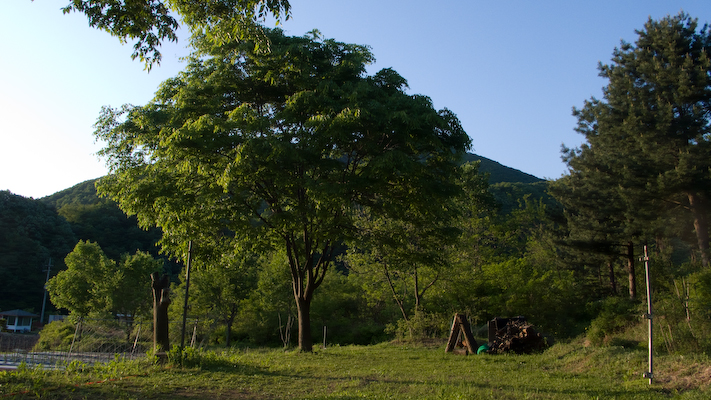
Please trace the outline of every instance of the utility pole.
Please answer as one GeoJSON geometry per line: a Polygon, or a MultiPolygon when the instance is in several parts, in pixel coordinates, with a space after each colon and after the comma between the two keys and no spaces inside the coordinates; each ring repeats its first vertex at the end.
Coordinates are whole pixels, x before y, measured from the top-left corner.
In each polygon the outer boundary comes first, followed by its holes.
{"type": "Polygon", "coordinates": [[[641,260],[644,261],[646,280],[647,302],[647,313],[645,317],[648,321],[648,371],[644,372],[643,377],[649,379],[650,386],[653,382],[654,375],[653,370],[653,327],[652,292],[650,275],[648,249],[646,243],[644,246],[644,255],[641,260]]]}
{"type": "Polygon", "coordinates": [[[45,308],[46,304],[47,292],[46,285],[50,276],[50,273],[52,264],[52,260],[53,259],[49,258],[47,267],[46,272],[47,272],[46,279],[44,287],[43,300],[42,304],[40,320],[40,324],[44,324],[44,320],[45,308]]]}

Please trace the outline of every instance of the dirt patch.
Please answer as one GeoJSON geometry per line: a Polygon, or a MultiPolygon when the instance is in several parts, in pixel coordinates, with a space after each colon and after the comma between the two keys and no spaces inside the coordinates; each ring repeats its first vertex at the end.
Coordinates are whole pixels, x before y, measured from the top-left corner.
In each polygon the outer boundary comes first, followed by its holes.
{"type": "Polygon", "coordinates": [[[654,382],[660,384],[666,389],[674,391],[683,391],[695,389],[703,389],[711,386],[711,365],[695,362],[688,360],[679,359],[671,363],[664,362],[656,368],[654,382]]]}
{"type": "Polygon", "coordinates": [[[191,390],[178,390],[170,393],[170,398],[179,399],[203,399],[208,398],[212,400],[266,400],[275,399],[274,397],[266,396],[263,394],[258,394],[252,393],[242,390],[234,390],[222,391],[218,393],[207,393],[203,391],[191,390]]]}
{"type": "Polygon", "coordinates": [[[417,347],[431,348],[435,348],[444,347],[448,341],[446,339],[436,338],[422,338],[420,339],[414,339],[394,340],[389,343],[391,344],[400,346],[405,345],[417,347]]]}

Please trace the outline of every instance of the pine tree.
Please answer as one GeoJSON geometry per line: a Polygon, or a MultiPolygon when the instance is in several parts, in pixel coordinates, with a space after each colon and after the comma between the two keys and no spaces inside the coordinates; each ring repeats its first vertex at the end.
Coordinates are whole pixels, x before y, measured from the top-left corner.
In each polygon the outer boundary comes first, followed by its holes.
{"type": "Polygon", "coordinates": [[[623,221],[630,223],[625,229],[634,234],[654,229],[656,222],[666,220],[676,208],[682,207],[693,222],[702,265],[709,266],[709,241],[705,203],[711,176],[711,142],[709,117],[711,112],[711,37],[706,26],[697,31],[697,21],[682,13],[659,21],[650,19],[643,30],[637,31],[638,39],[634,45],[624,42],[614,51],[611,65],[600,65],[600,75],[608,80],[603,100],[592,99],[573,114],[579,119],[577,131],[586,136],[587,143],[579,149],[565,150],[571,176],[568,180],[581,180],[597,195],[607,194],[607,204],[600,210],[617,215],[606,224],[608,228],[623,221]]]}

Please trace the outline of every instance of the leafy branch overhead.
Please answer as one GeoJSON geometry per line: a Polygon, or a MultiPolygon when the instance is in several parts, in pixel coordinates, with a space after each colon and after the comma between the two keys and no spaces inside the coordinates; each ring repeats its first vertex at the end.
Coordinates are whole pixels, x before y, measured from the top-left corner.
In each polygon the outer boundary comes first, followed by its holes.
{"type": "Polygon", "coordinates": [[[278,21],[290,18],[290,5],[288,0],[160,0],[74,0],[62,9],[64,13],[77,12],[83,13],[87,16],[90,26],[105,31],[118,38],[123,43],[135,41],[132,58],[141,60],[149,70],[155,64],[159,64],[162,56],[159,48],[166,41],[176,42],[181,20],[195,35],[206,35],[217,43],[222,43],[236,38],[259,37],[261,33],[261,25],[270,14],[278,21]]]}

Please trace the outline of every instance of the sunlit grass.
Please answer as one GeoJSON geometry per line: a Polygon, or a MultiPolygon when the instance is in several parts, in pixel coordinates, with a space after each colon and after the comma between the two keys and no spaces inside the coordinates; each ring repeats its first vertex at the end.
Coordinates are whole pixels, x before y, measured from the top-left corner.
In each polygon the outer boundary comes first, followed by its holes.
{"type": "Polygon", "coordinates": [[[412,345],[383,344],[372,346],[349,346],[320,349],[311,354],[269,349],[245,349],[226,352],[194,352],[185,358],[183,367],[163,367],[144,362],[117,362],[89,369],[76,364],[66,371],[45,371],[30,369],[0,373],[0,397],[24,398],[187,399],[503,399],[607,399],[708,398],[711,393],[707,388],[711,364],[705,356],[680,359],[678,355],[658,358],[658,382],[650,386],[642,374],[646,367],[646,354],[641,348],[629,349],[621,347],[586,348],[581,343],[557,344],[541,355],[493,355],[463,356],[444,353],[443,346],[435,348],[412,345]]]}

